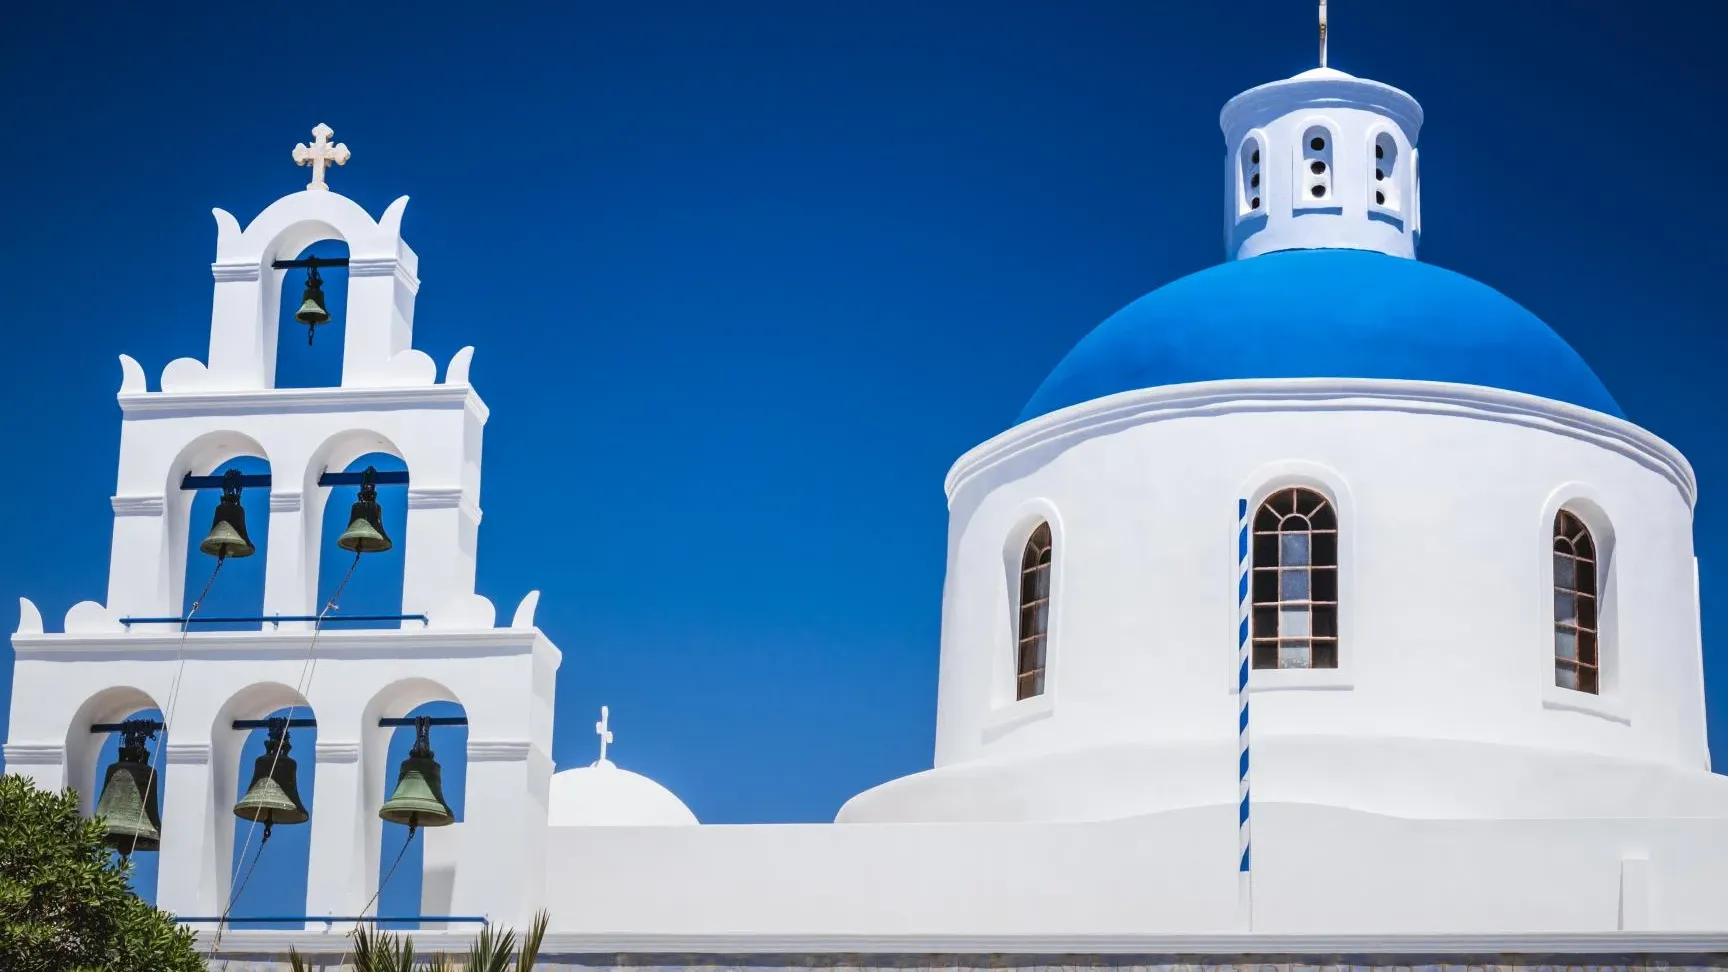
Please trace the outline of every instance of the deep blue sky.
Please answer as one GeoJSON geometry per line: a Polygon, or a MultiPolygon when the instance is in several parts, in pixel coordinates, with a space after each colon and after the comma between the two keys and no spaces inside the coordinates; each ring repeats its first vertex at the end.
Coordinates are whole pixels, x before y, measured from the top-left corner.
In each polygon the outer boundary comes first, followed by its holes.
{"type": "MultiPolygon", "coordinates": [[[[169,359],[206,353],[216,205],[245,221],[308,178],[287,156],[322,121],[355,153],[330,182],[374,213],[408,193],[405,233],[422,258],[415,344],[440,362],[474,343],[473,380],[489,405],[479,586],[506,618],[528,588],[544,590],[538,622],[563,649],[556,756],[561,768],[591,761],[598,706],[612,706],[617,762],[662,780],[706,821],[825,820],[854,792],[930,764],[946,514],[941,479],[955,457],[1008,425],[1047,371],[1093,325],[1146,290],[1221,259],[1218,107],[1238,90],[1314,66],[1314,6],[1305,0],[748,3],[240,6],[30,4],[16,10],[0,43],[9,136],[0,193],[10,238],[0,263],[14,457],[0,495],[13,513],[0,548],[0,593],[32,597],[54,631],[72,602],[105,594],[122,351],[156,377],[169,359]]],[[[1722,131],[1713,62],[1724,24],[1719,4],[1668,4],[1646,14],[1603,0],[1384,3],[1333,2],[1333,66],[1405,87],[1424,104],[1424,258],[1496,285],[1550,322],[1596,369],[1632,418],[1682,448],[1698,471],[1707,639],[1724,631],[1728,524],[1712,500],[1728,469],[1719,426],[1722,131]]],[[[297,331],[284,338],[284,384],[318,384],[335,372],[336,338],[305,354],[297,331]]],[[[283,865],[239,912],[299,907],[283,865]]],[[[370,578],[342,609],[394,611],[393,586],[370,578]]],[[[236,571],[222,595],[230,607],[257,601],[261,574],[236,571]]],[[[1711,703],[1728,712],[1728,673],[1711,649],[1711,703]]]]}

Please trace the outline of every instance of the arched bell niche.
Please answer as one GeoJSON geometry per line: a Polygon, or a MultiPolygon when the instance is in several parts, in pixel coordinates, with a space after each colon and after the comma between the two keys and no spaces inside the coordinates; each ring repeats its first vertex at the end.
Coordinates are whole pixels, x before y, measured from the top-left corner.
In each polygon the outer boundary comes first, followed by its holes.
{"type": "MultiPolygon", "coordinates": [[[[93,726],[116,725],[133,720],[163,723],[163,712],[154,698],[135,688],[119,687],[103,691],[86,703],[71,723],[67,742],[68,784],[78,794],[82,813],[93,817],[103,809],[103,796],[111,768],[117,764],[125,739],[121,732],[92,732],[93,726]]],[[[113,786],[124,789],[130,786],[140,799],[132,801],[117,793],[109,795],[109,806],[135,804],[142,815],[127,821],[111,821],[111,827],[118,831],[132,831],[161,822],[148,820],[147,802],[155,805],[159,817],[166,803],[169,767],[162,748],[166,742],[165,733],[158,728],[145,741],[144,765],[154,768],[154,783],[139,787],[143,774],[117,773],[113,786]]],[[[129,856],[132,863],[129,884],[140,897],[153,904],[156,899],[159,854],[152,848],[134,846],[129,856]]],[[[120,857],[116,849],[109,856],[120,857]]]]}
{"type": "MultiPolygon", "coordinates": [[[[349,274],[346,266],[320,266],[311,268],[297,267],[266,272],[279,273],[276,324],[273,336],[266,331],[266,354],[274,359],[274,388],[310,388],[339,387],[342,381],[348,307],[349,274]],[[295,317],[309,300],[315,303],[319,294],[329,321],[311,327],[295,317]],[[315,272],[318,286],[310,286],[315,272]]],[[[287,260],[345,260],[350,256],[347,242],[339,238],[316,241],[287,260]]]]}
{"type": "MultiPolygon", "coordinates": [[[[374,486],[382,530],[392,545],[388,551],[356,553],[340,546],[340,539],[353,523],[354,507],[363,487],[359,485],[340,485],[324,488],[318,554],[317,611],[321,611],[340,587],[341,593],[329,618],[392,616],[402,614],[407,524],[408,487],[404,484],[384,482],[374,486]]],[[[393,452],[376,451],[363,454],[339,466],[331,464],[326,471],[359,474],[372,467],[379,473],[406,474],[407,464],[393,452]]],[[[342,630],[402,627],[398,620],[333,621],[342,630]]]]}
{"type": "MultiPolygon", "coordinates": [[[[460,845],[453,839],[465,814],[467,725],[433,725],[428,730],[428,743],[440,770],[442,795],[457,824],[439,828],[420,827],[410,840],[409,828],[398,822],[375,820],[370,823],[381,826],[379,865],[376,877],[380,891],[376,914],[392,916],[448,915],[454,874],[454,849],[460,845]],[[428,854],[429,840],[434,851],[428,854]]],[[[398,727],[391,730],[381,791],[384,801],[389,801],[398,788],[401,768],[417,740],[415,727],[398,727]]],[[[434,701],[412,707],[405,716],[438,719],[465,718],[465,709],[455,701],[434,701]]]]}
{"type": "MultiPolygon", "coordinates": [[[[291,760],[294,788],[308,819],[298,824],[284,821],[271,824],[267,842],[265,822],[237,817],[235,807],[246,798],[258,774],[260,757],[266,757],[271,731],[265,727],[232,729],[232,720],[315,720],[313,712],[306,703],[279,705],[295,694],[286,686],[268,684],[247,689],[228,706],[214,730],[218,738],[216,749],[218,779],[230,781],[228,786],[217,785],[214,812],[224,827],[232,827],[228,859],[218,863],[229,884],[222,900],[232,902],[228,915],[235,918],[302,915],[306,909],[311,833],[310,816],[314,804],[317,726],[286,727],[288,747],[281,757],[265,761],[266,773],[273,760],[280,783],[291,760]]],[[[304,922],[246,922],[235,927],[245,929],[304,929],[304,922]]],[[[259,796],[275,796],[266,789],[259,796]]]]}
{"type": "MultiPolygon", "coordinates": [[[[245,530],[255,552],[248,556],[224,556],[218,572],[217,557],[201,549],[206,539],[212,537],[216,516],[225,491],[215,488],[181,491],[190,494],[186,522],[182,595],[178,608],[181,616],[191,614],[195,601],[200,603],[194,619],[257,618],[263,614],[270,508],[270,487],[242,486],[239,496],[245,530]]],[[[263,458],[242,454],[217,465],[208,475],[223,479],[230,470],[245,476],[271,474],[271,465],[263,458]]],[[[261,621],[196,621],[189,626],[191,631],[260,630],[261,621]]]]}

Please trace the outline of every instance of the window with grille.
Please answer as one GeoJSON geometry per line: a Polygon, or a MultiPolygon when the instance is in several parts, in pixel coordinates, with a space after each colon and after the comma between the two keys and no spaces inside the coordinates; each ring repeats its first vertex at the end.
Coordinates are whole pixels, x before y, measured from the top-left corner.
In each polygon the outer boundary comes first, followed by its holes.
{"type": "Polygon", "coordinates": [[[1259,507],[1253,523],[1252,574],[1252,664],[1254,668],[1336,668],[1338,664],[1338,530],[1336,512],[1326,497],[1310,489],[1292,488],[1276,491],[1259,507]]]}
{"type": "Polygon", "coordinates": [[[1016,700],[1022,700],[1044,694],[1050,599],[1050,576],[1052,561],[1052,536],[1048,523],[1041,523],[1032,533],[1024,549],[1021,563],[1017,632],[1016,700]]]}
{"type": "Polygon", "coordinates": [[[1555,679],[1559,687],[1594,694],[1600,691],[1599,627],[1599,594],[1596,546],[1589,530],[1577,516],[1562,509],[1555,519],[1553,548],[1555,679]]]}

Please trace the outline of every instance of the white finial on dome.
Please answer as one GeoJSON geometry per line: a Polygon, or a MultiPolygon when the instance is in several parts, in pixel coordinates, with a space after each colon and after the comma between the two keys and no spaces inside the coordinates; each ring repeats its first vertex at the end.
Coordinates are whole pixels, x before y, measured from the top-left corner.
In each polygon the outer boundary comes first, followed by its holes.
{"type": "Polygon", "coordinates": [[[1327,68],[1327,0],[1319,0],[1319,67],[1327,68]]]}
{"type": "Polygon", "coordinates": [[[307,186],[307,190],[329,190],[325,177],[327,165],[332,162],[339,166],[344,165],[352,155],[344,143],[331,144],[329,140],[335,132],[327,125],[320,122],[312,131],[314,138],[313,144],[298,143],[293,150],[292,156],[297,165],[310,165],[313,170],[313,179],[307,186]]]}
{"type": "Polygon", "coordinates": [[[601,709],[601,718],[595,725],[595,730],[600,739],[599,758],[593,765],[598,766],[608,766],[612,765],[607,758],[607,747],[613,740],[613,734],[609,728],[609,708],[603,705],[601,709]]]}

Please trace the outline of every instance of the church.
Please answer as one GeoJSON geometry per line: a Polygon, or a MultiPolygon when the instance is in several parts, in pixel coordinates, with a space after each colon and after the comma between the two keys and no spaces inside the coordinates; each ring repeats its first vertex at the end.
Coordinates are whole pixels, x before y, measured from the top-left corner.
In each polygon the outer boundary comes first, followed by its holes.
{"type": "Polygon", "coordinates": [[[195,927],[214,968],[285,970],[290,947],[333,969],[349,956],[349,931],[375,911],[385,826],[406,826],[424,842],[419,949],[461,948],[483,924],[522,926],[540,909],[551,915],[542,968],[1115,968],[1728,965],[1728,779],[1710,772],[1690,464],[1671,444],[1629,420],[1585,361],[1543,321],[1494,288],[1422,261],[1421,106],[1402,89],[1326,67],[1323,2],[1320,67],[1242,91],[1221,108],[1223,263],[1163,285],[1103,321],[1050,369],[1013,425],[957,458],[944,481],[949,512],[933,766],[854,795],[830,824],[703,825],[673,792],[611,760],[603,712],[594,764],[554,773],[551,748],[559,648],[536,624],[537,592],[501,609],[474,591],[486,403],[468,378],[472,347],[441,363],[412,346],[418,257],[401,235],[406,196],[375,217],[329,186],[351,154],[322,124],[294,153],[313,180],[243,224],[219,209],[209,354],[170,362],[155,380],[121,354],[122,430],[107,594],[71,607],[56,631],[22,598],[5,765],[108,816],[121,851],[160,855],[157,904],[195,927]],[[378,516],[379,486],[407,505],[401,627],[358,631],[327,624],[317,573],[324,544],[364,557],[391,544],[378,516]],[[297,823],[312,835],[303,930],[261,930],[230,922],[237,837],[297,823]],[[268,488],[264,613],[250,631],[200,631],[186,580],[254,550],[237,496],[268,488]],[[345,320],[339,386],[276,389],[277,307],[298,288],[303,324],[345,320]],[[429,702],[459,703],[465,726],[466,802],[456,821],[424,744],[398,767],[387,759],[390,733],[433,723],[409,713],[429,702]],[[223,492],[199,566],[187,563],[197,491],[223,492]],[[329,488],[360,486],[347,532],[321,534],[329,488]],[[245,787],[239,730],[265,728],[272,740],[245,787]],[[348,274],[346,308],[325,307],[319,271],[348,274]],[[319,773],[312,801],[295,793],[294,758],[319,773]],[[376,452],[399,457],[406,473],[349,468],[376,452]],[[316,746],[290,757],[289,731],[316,722],[316,746]],[[343,260],[301,256],[324,239],[347,244],[343,260]],[[237,456],[268,457],[270,475],[234,471],[237,456]],[[104,739],[125,735],[117,763],[99,766],[104,739]]]}

